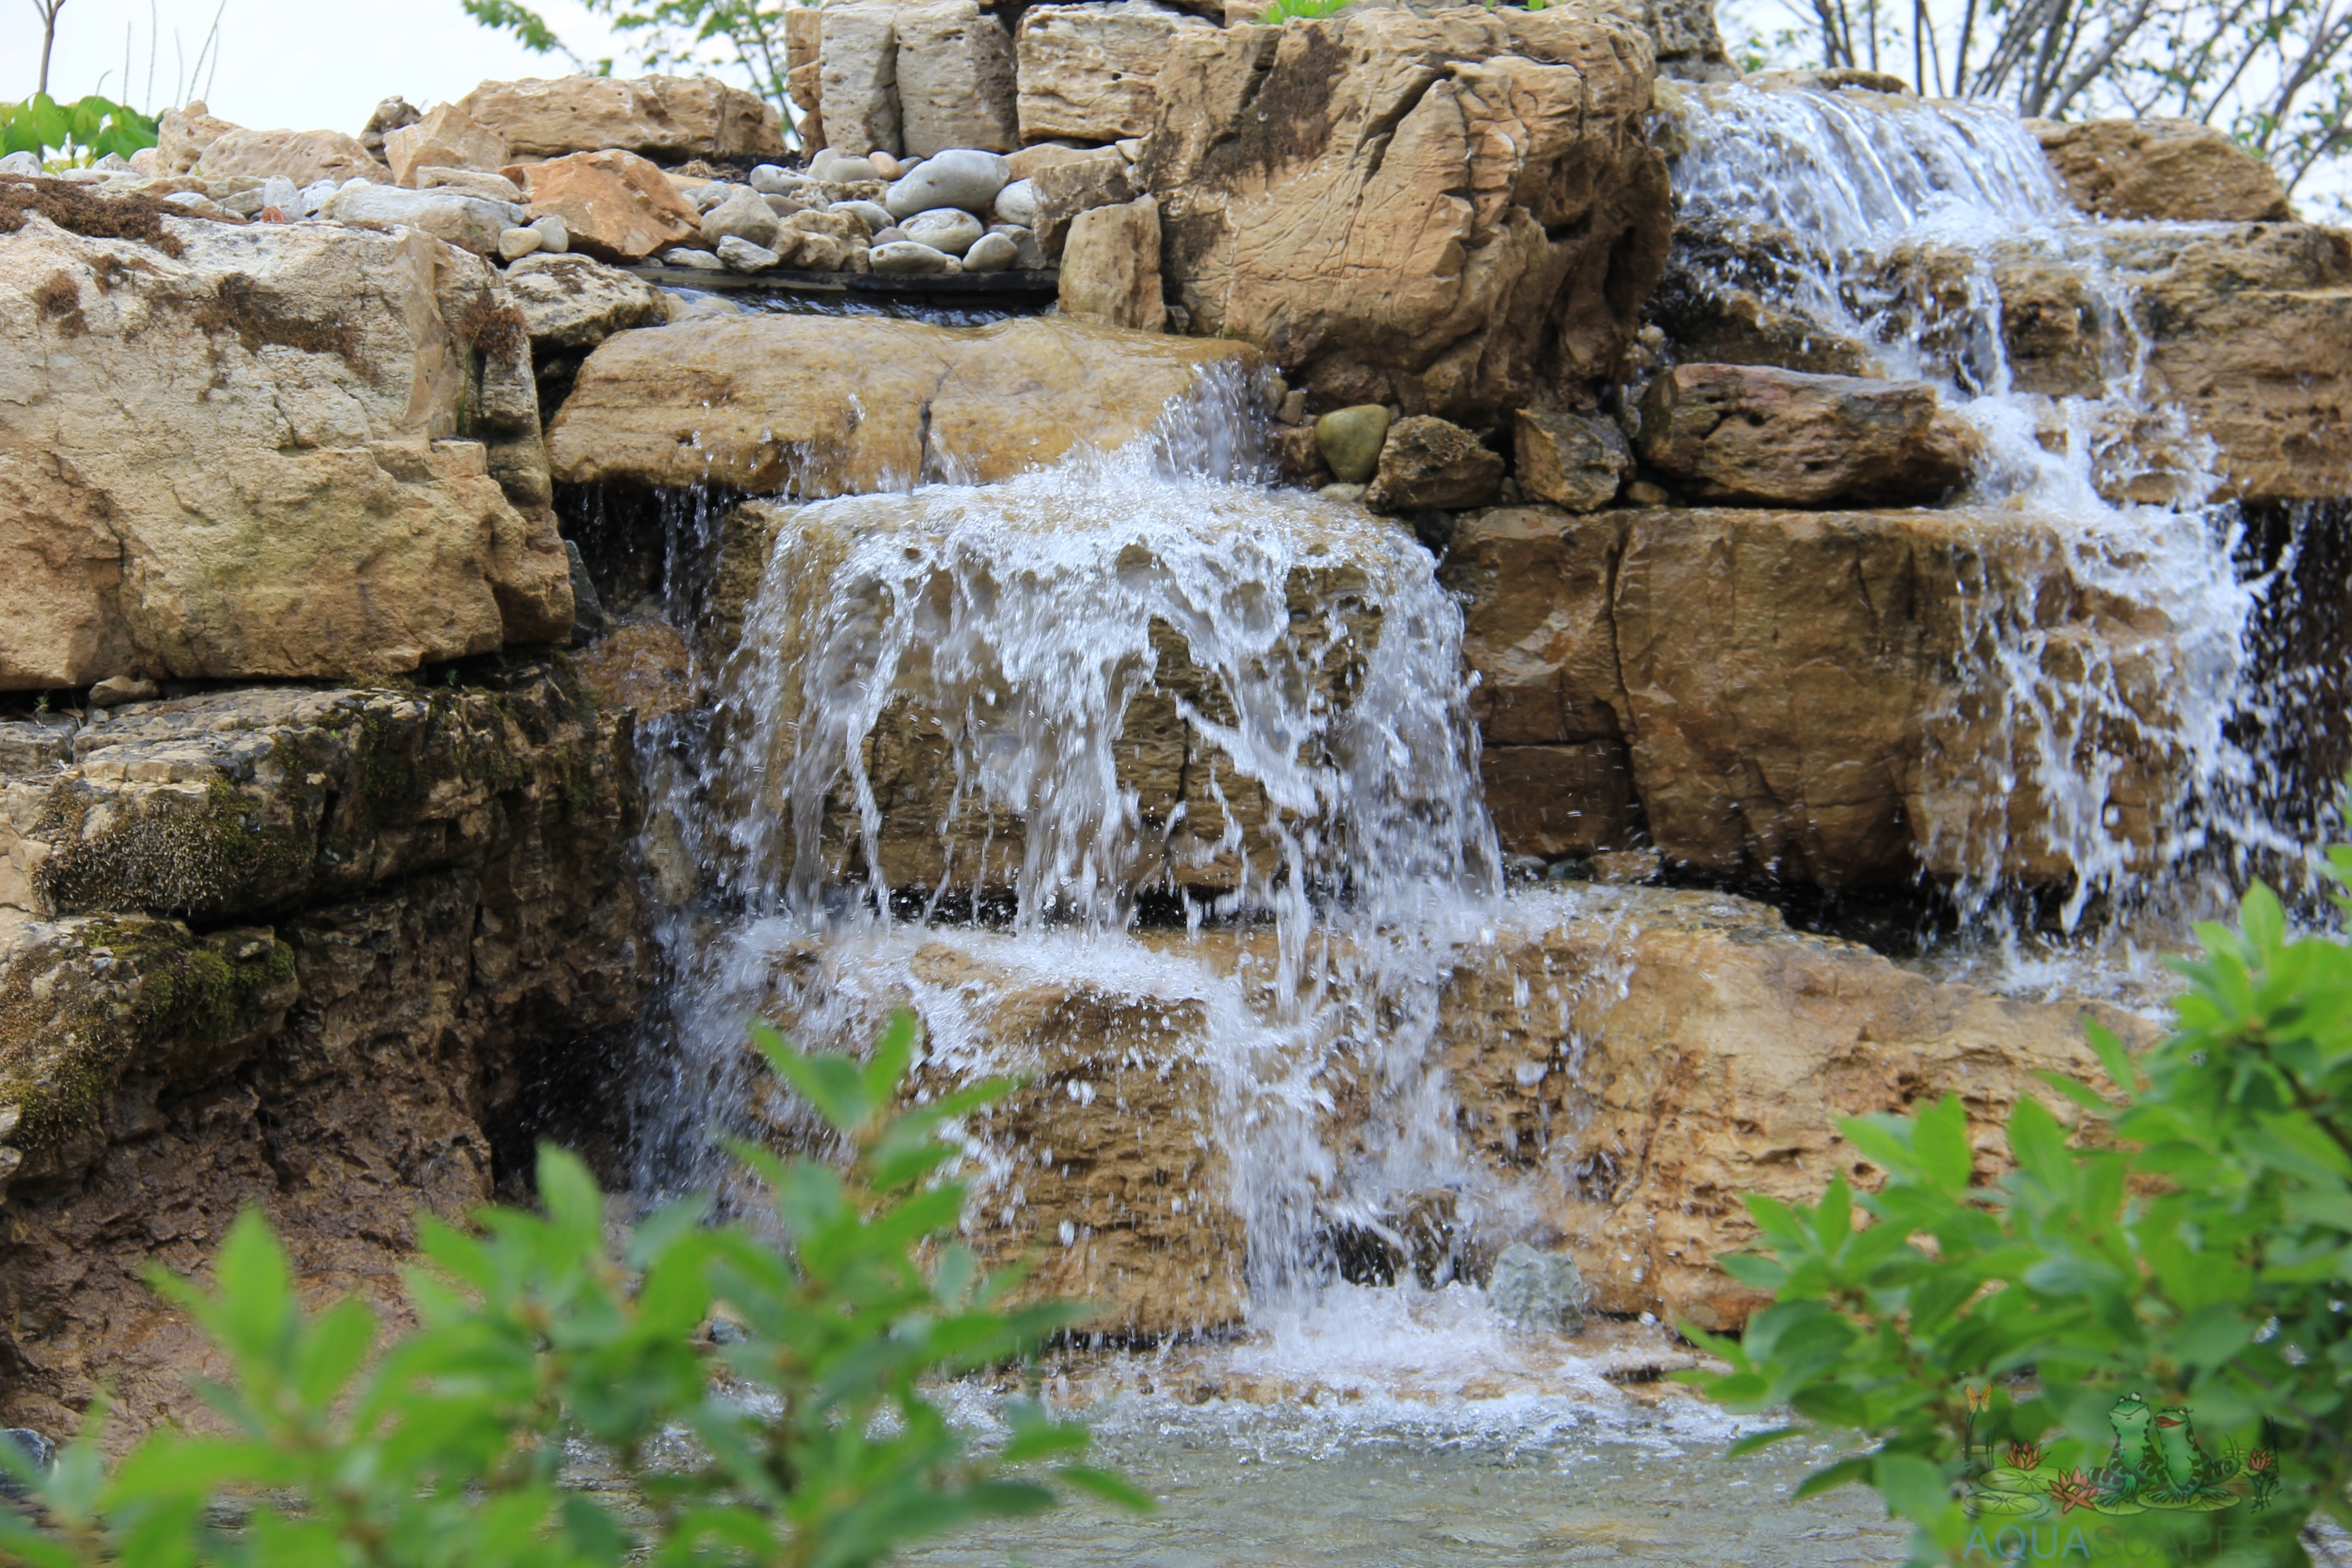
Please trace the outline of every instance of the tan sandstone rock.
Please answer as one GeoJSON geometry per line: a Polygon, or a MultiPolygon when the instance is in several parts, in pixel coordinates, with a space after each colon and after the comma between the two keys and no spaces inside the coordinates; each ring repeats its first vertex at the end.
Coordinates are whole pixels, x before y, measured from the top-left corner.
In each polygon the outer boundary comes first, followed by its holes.
{"type": "Polygon", "coordinates": [[[968,148],[1004,153],[1021,145],[1015,109],[1015,75],[1012,40],[1004,24],[972,0],[928,0],[898,7],[893,21],[897,47],[896,85],[902,145],[907,153],[922,157],[950,149],[968,148]]]}
{"type": "Polygon", "coordinates": [[[1022,318],[975,330],[869,318],[735,316],[609,337],[583,365],[575,389],[549,428],[550,454],[559,480],[664,485],[724,484],[750,493],[819,496],[903,488],[950,465],[983,483],[1053,461],[1082,438],[1111,448],[1149,428],[1170,400],[1187,393],[1204,367],[1223,362],[1255,363],[1247,345],[1125,333],[1054,318],[1022,318]]]}
{"type": "Polygon", "coordinates": [[[1018,114],[1021,141],[1035,143],[1065,138],[1082,142],[1104,142],[1148,134],[1155,123],[1155,80],[1179,35],[1214,30],[1211,24],[1147,0],[1122,0],[1108,6],[1051,5],[1032,7],[1023,14],[1017,38],[1019,88],[1018,114]]]}
{"type": "Polygon", "coordinates": [[[1762,367],[1682,365],[1653,379],[1644,397],[1638,446],[1643,460],[1697,500],[1772,505],[1896,504],[1938,501],[1963,483],[1978,443],[1965,422],[1941,412],[1936,389],[1928,383],[1813,375],[1762,367]]]}
{"type": "MultiPolygon", "coordinates": [[[[2004,1163],[1999,1126],[2018,1097],[2030,1091],[2071,1122],[2077,1113],[2031,1076],[2045,1069],[2098,1080],[2075,1007],[2007,1001],[1968,986],[1935,984],[1856,945],[1790,932],[1769,908],[1713,895],[1590,887],[1515,898],[1484,941],[1456,947],[1437,992],[1435,1064],[1443,1066],[1461,1166],[1448,1190],[1389,1195],[1399,1210],[1443,1208],[1455,1265],[1470,1273],[1514,1239],[1573,1251],[1600,1308],[1736,1328],[1759,1302],[1713,1267],[1713,1258],[1754,1241],[1743,1191],[1810,1201],[1838,1174],[1868,1190],[1882,1178],[1837,1133],[1837,1120],[1959,1094],[1986,1176],[2004,1163]]],[[[1018,962],[1000,938],[942,938],[881,964],[854,954],[794,951],[781,966],[770,1008],[789,1031],[821,1007],[833,1047],[861,1048],[891,1005],[911,1004],[955,1053],[924,1067],[922,1087],[943,1089],[973,1070],[1024,1074],[1023,1089],[970,1127],[981,1153],[967,1235],[991,1260],[1035,1251],[1047,1289],[1102,1303],[1100,1327],[1156,1335],[1238,1325],[1246,1299],[1247,1202],[1250,1124],[1283,1114],[1252,1089],[1318,1048],[1333,1103],[1284,1135],[1320,1148],[1256,1152],[1293,1169],[1328,1150],[1334,1172],[1362,1168],[1376,1137],[1396,1133],[1356,1044],[1290,1045],[1238,1082],[1222,1027],[1272,1008],[1273,935],[1212,930],[1196,938],[1147,932],[1117,978],[1018,962]]],[[[2101,1009],[2101,1021],[2143,1043],[2147,1026],[2101,1009]]],[[[1343,984],[1333,1002],[1343,1018],[1370,1002],[1343,984]]],[[[1385,1215],[1395,1234],[1413,1228],[1403,1212],[1385,1215]]]]}
{"type": "Polygon", "coordinates": [[[2245,151],[2219,128],[2180,118],[2072,121],[2030,120],[2027,122],[2077,208],[2093,216],[2106,219],[2240,222],[2292,220],[2293,214],[2284,189],[2266,160],[2245,151]]]}
{"type": "MultiPolygon", "coordinates": [[[[1505,759],[1502,748],[1622,745],[1650,840],[1670,860],[1721,874],[1756,873],[1828,886],[1906,886],[1919,874],[1998,874],[2031,882],[2063,881],[2071,864],[2052,841],[2028,753],[1997,723],[1998,684],[1973,668],[2000,606],[2033,605],[2047,700],[2061,716],[2078,714],[2069,685],[2089,666],[2110,668],[2117,704],[2160,725],[2170,710],[2163,618],[2080,581],[2056,530],[2015,514],[1973,512],[1799,513],[1652,509],[1576,517],[1546,508],[1501,508],[1459,519],[1442,579],[1466,595],[1465,656],[1483,679],[1473,704],[1512,790],[1514,822],[1538,822],[1525,782],[1541,759],[1505,759]]],[[[2129,760],[2109,781],[2105,829],[2130,857],[2154,855],[2173,758],[2105,717],[2089,719],[2086,735],[2129,760]]],[[[1566,792],[1547,808],[1550,834],[1571,809],[1623,818],[1613,774],[1589,798],[1566,792]]],[[[1584,789],[1575,771],[1554,766],[1565,792],[1584,789]]],[[[1504,847],[1551,853],[1534,837],[1504,847]]]]}
{"type": "Polygon", "coordinates": [[[574,152],[617,150],[672,164],[695,158],[779,160],[785,155],[779,110],[758,96],[709,77],[648,76],[634,78],[584,76],[481,83],[453,107],[473,123],[502,137],[515,159],[555,158],[574,152]]]}
{"type": "Polygon", "coordinates": [[[509,162],[510,150],[505,137],[492,128],[478,124],[459,106],[444,103],[416,122],[387,132],[384,140],[385,158],[399,184],[414,188],[423,184],[416,175],[426,167],[497,171],[509,162]]]}
{"type": "Polygon", "coordinates": [[[384,182],[388,171],[354,138],[334,130],[254,130],[235,127],[211,141],[204,150],[200,166],[207,179],[243,177],[261,180],[282,175],[300,187],[322,180],[345,181],[356,178],[384,182]]]}
{"type": "Polygon", "coordinates": [[[1379,401],[1473,425],[1532,400],[1540,382],[1588,383],[1612,374],[1665,255],[1669,230],[1664,165],[1641,130],[1652,98],[1651,41],[1641,26],[1600,10],[1559,5],[1542,11],[1361,11],[1272,28],[1178,29],[1157,79],[1158,116],[1136,172],[1161,204],[1165,272],[1195,332],[1256,343],[1307,388],[1315,409],[1379,401]]]}
{"type": "Polygon", "coordinates": [[[1364,502],[1374,512],[1402,512],[1430,508],[1452,510],[1482,506],[1492,501],[1505,470],[1502,457],[1486,447],[1469,432],[1434,416],[1416,415],[1400,421],[1388,431],[1364,502]]]}
{"type": "Polygon", "coordinates": [[[1574,512],[1596,511],[1611,504],[1634,465],[1623,434],[1612,419],[1562,411],[1524,409],[1515,415],[1513,445],[1517,479],[1527,499],[1557,504],[1574,512]]]}
{"type": "Polygon", "coordinates": [[[661,291],[641,278],[583,255],[541,254],[526,256],[506,268],[507,291],[520,312],[536,355],[588,350],[619,331],[666,323],[667,315],[661,291]]]}
{"type": "Polygon", "coordinates": [[[891,0],[835,0],[819,11],[820,35],[818,65],[820,112],[829,148],[854,156],[879,151],[895,154],[902,150],[897,78],[896,4],[891,0]]]}
{"type": "Polygon", "coordinates": [[[166,247],[83,237],[33,215],[0,251],[0,557],[19,597],[0,625],[0,688],[79,687],[116,674],[207,678],[394,675],[426,662],[569,635],[569,570],[549,513],[516,511],[500,479],[528,503],[544,473],[526,339],[493,269],[424,234],[310,225],[230,226],[164,219],[166,247]]]}
{"type": "Polygon", "coordinates": [[[1157,204],[1148,198],[1095,209],[1079,214],[1070,224],[1060,266],[1059,302],[1061,311],[1071,319],[1147,333],[1159,333],[1167,321],[1159,269],[1160,231],[1157,204]]]}
{"type": "Polygon", "coordinates": [[[623,150],[573,153],[534,164],[511,165],[503,172],[524,187],[533,218],[551,214],[563,219],[572,247],[600,260],[634,264],[662,249],[698,238],[700,217],[650,161],[623,150]]]}

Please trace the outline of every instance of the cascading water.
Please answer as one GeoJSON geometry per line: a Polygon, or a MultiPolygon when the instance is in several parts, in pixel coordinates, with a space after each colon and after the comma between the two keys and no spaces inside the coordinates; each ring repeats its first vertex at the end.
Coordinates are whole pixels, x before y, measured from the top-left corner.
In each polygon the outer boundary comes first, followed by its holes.
{"type": "MultiPolygon", "coordinates": [[[[668,750],[651,782],[704,884],[670,919],[675,1040],[639,1088],[644,1186],[717,1183],[706,1127],[744,1131],[766,1111],[741,1047],[747,1017],[783,1016],[811,1044],[857,1049],[893,1004],[919,1003],[933,1064],[959,1077],[1035,1066],[990,1033],[989,999],[1031,976],[1194,1020],[1180,1048],[1212,1081],[1233,1192],[1213,1195],[1245,1219],[1250,1301],[1271,1307],[1328,1274],[1329,1227],[1382,1212],[1397,1193],[1444,1188],[1475,1205],[1482,1181],[1455,1150],[1432,1048],[1439,990],[1458,944],[1493,934],[1502,880],[1461,671],[1462,612],[1409,533],[1354,509],[1266,486],[1253,458],[1254,415],[1239,378],[1213,374],[1144,441],[987,487],[944,484],[765,511],[775,539],[718,684],[709,739],[668,750]],[[1337,1154],[1318,1125],[1340,1080],[1372,1100],[1367,1134],[1337,1154]],[[1193,941],[1205,922],[1269,939],[1211,950],[1193,941]],[[967,962],[953,984],[931,974],[944,951],[967,962]],[[997,977],[977,993],[966,983],[974,965],[997,977]]],[[[1012,1155],[976,1137],[972,1152],[1003,1201],[1019,1201],[1012,1155]]]]}
{"type": "Polygon", "coordinates": [[[2265,595],[2291,561],[2265,573],[2241,571],[2239,509],[2214,501],[2213,454],[2153,386],[2131,277],[2109,261],[2109,231],[2075,213],[2030,134],[2007,112],[1981,105],[1731,85],[1688,90],[1679,97],[1672,172],[1685,266],[1705,289],[1744,289],[1866,357],[1879,374],[1934,380],[1982,436],[1984,459],[1960,504],[2031,520],[2069,592],[2121,605],[2148,634],[2121,646],[2054,645],[2027,586],[1992,569],[1962,584],[1974,668],[1962,672],[1968,703],[1984,707],[1967,756],[1928,756],[1935,790],[1979,793],[1957,843],[1931,845],[1930,859],[1960,868],[1950,890],[1969,936],[1997,954],[2007,981],[2030,987],[2049,975],[2075,989],[2095,979],[2083,964],[2029,962],[2004,868],[2018,852],[2052,856],[2074,870],[2057,920],[2095,967],[2138,973],[2138,930],[2163,941],[2231,899],[2252,870],[2292,867],[2301,803],[2278,798],[2277,762],[2248,739],[2276,733],[2254,666],[2253,629],[2265,595]],[[2094,396],[2056,396],[2019,389],[2006,341],[2000,265],[2026,258],[2079,280],[2101,352],[2094,396]],[[2022,786],[2040,796],[2036,842],[2018,846],[2001,802],[2022,786]]]}

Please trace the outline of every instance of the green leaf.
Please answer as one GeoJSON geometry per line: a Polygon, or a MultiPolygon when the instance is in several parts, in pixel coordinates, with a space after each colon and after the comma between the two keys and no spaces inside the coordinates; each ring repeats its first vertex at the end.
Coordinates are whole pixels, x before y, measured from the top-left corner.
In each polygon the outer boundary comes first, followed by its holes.
{"type": "Polygon", "coordinates": [[[1940,1101],[1919,1113],[1916,1120],[1915,1147],[1924,1179],[1947,1191],[1959,1192],[1968,1188],[1974,1160],[1968,1138],[1966,1111],[1957,1094],[1947,1094],[1940,1101]]]}
{"type": "Polygon", "coordinates": [[[1842,1460],[1807,1475],[1791,1494],[1792,1501],[1801,1501],[1851,1483],[1870,1480],[1872,1474],[1872,1463],[1868,1456],[1842,1460]]]}
{"type": "Polygon", "coordinates": [[[1776,1444],[1788,1438],[1807,1434],[1808,1429],[1801,1427],[1782,1427],[1746,1435],[1735,1440],[1725,1450],[1726,1460],[1737,1459],[1776,1444]]]}

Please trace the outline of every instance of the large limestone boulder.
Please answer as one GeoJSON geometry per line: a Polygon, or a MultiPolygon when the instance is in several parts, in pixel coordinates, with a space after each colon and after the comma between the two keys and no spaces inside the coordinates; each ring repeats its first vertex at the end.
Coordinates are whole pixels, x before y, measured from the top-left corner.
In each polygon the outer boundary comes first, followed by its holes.
{"type": "Polygon", "coordinates": [[[198,1271],[241,1209],[260,1206],[287,1242],[306,1289],[353,1290],[394,1311],[420,1209],[458,1220],[528,1152],[531,1100],[553,1064],[592,1059],[636,1017],[649,977],[638,884],[628,854],[639,810],[628,715],[586,705],[571,679],[543,661],[515,660],[478,686],[300,692],[271,687],[138,706],[81,731],[84,760],[64,773],[0,781],[0,788],[58,791],[61,819],[83,813],[59,852],[104,859],[125,891],[153,902],[174,861],[197,851],[245,896],[212,905],[220,925],[118,910],[44,919],[0,902],[0,1095],[6,1234],[0,1241],[0,1312],[13,1372],[0,1393],[0,1418],[62,1436],[74,1432],[102,1381],[113,1394],[107,1441],[119,1447],[167,1415],[191,1415],[187,1374],[225,1371],[187,1322],[143,1283],[148,1267],[198,1271]],[[258,858],[283,870],[300,853],[314,868],[291,881],[249,882],[239,870],[240,823],[215,817],[227,836],[190,841],[170,796],[233,796],[257,822],[258,858]],[[298,819],[315,839],[280,837],[298,819]]]}
{"type": "Polygon", "coordinates": [[[1532,399],[1538,385],[1587,383],[1612,375],[1665,255],[1670,228],[1664,165],[1642,130],[1652,96],[1652,45],[1645,29],[1611,12],[1559,5],[1544,10],[1363,11],[1272,28],[1178,29],[1156,81],[1157,114],[1137,173],[1161,204],[1165,275],[1196,332],[1256,343],[1308,389],[1312,410],[1378,401],[1476,426],[1532,399]]]}
{"type": "Polygon", "coordinates": [[[2267,162],[2242,148],[2221,129],[2188,119],[2061,121],[2033,120],[2027,122],[2075,205],[2089,215],[2104,219],[2241,222],[2290,221],[2293,216],[2288,197],[2267,162]]]}
{"type": "MultiPolygon", "coordinates": [[[[1370,995],[1340,987],[1319,998],[1338,1033],[1271,1028],[1277,938],[1271,932],[1141,933],[1119,962],[1041,964],[989,936],[942,936],[903,953],[799,947],[781,955],[765,1010],[808,1043],[859,1049],[894,1005],[912,1005],[940,1043],[919,1084],[935,1093],[977,1072],[1020,1074],[1022,1089],[969,1123],[978,1188],[965,1235],[991,1261],[1033,1260],[1031,1289],[1094,1299],[1105,1331],[1166,1335],[1241,1323],[1250,1280],[1276,1275],[1279,1257],[1245,1269],[1250,1247],[1297,1247],[1306,1272],[1347,1270],[1349,1258],[1318,1255],[1317,1227],[1253,1237],[1252,1210],[1281,1224],[1280,1183],[1316,1169],[1325,1247],[1345,1227],[1413,1247],[1442,1213],[1445,1257],[1408,1259],[1435,1282],[1469,1276],[1515,1240],[1573,1253],[1600,1308],[1736,1328],[1760,1302],[1713,1262],[1756,1239],[1742,1192],[1811,1201],[1838,1174],[1867,1190],[1883,1178],[1838,1134],[1838,1120],[1960,1095],[1984,1175],[2005,1162],[2000,1125],[2019,1096],[2033,1093],[2071,1122],[2077,1113],[2033,1076],[2050,1070],[2099,1081],[2075,1007],[2008,1001],[1966,985],[1938,985],[1857,945],[1790,932],[1770,908],[1710,894],[1589,887],[1519,898],[1435,968],[1433,1055],[1453,1108],[1442,1135],[1457,1160],[1439,1188],[1396,1193],[1343,1185],[1414,1112],[1382,1100],[1370,995]],[[1306,1115],[1266,1089],[1295,1072],[1329,1088],[1329,1101],[1306,1115]]],[[[2148,1026],[2099,1009],[2100,1021],[2139,1043],[2148,1026]]],[[[766,1114],[790,1126],[779,1096],[766,1114]]]]}
{"type": "Polygon", "coordinates": [[[399,674],[425,662],[567,637],[572,610],[566,558],[549,512],[526,339],[492,268],[412,228],[379,231],[315,224],[233,226],[163,218],[156,244],[83,236],[34,213],[0,247],[0,550],[15,597],[0,626],[0,689],[72,688],[121,674],[208,679],[399,674]]]}
{"type": "Polygon", "coordinates": [[[1561,917],[1456,968],[1437,1024],[1448,1078],[1462,1108],[1456,1123],[1480,1163],[1521,1174],[1592,1288],[1590,1306],[1734,1330],[1769,1300],[1727,1278],[1713,1260],[1757,1241],[1743,1193],[1811,1202],[1838,1174],[1867,1192],[1885,1179],[1837,1130],[1845,1117],[1911,1111],[1952,1093],[1965,1105],[1978,1176],[1990,1179],[2008,1163],[2003,1127],[2016,1100],[2030,1094],[2071,1124],[2080,1113],[2037,1076],[2053,1072],[2108,1087],[2084,1036],[2086,1012],[2138,1049],[2154,1037],[2150,1024],[2111,1008],[2017,1001],[1964,984],[1937,984],[1856,944],[1790,932],[1766,907],[1712,895],[1594,888],[1574,896],[1561,917]]]}
{"type": "Polygon", "coordinates": [[[615,149],[669,164],[695,159],[775,161],[786,155],[779,110],[750,93],[707,77],[648,76],[634,78],[581,76],[482,83],[454,105],[467,120],[502,138],[514,159],[553,158],[574,152],[615,149]]]}
{"type": "Polygon", "coordinates": [[[1247,345],[1134,333],[1055,318],[1022,318],[978,329],[948,329],[884,319],[750,315],[689,321],[608,337],[588,358],[548,434],[555,478],[567,483],[717,484],[756,494],[811,497],[906,488],[926,477],[951,471],[985,483],[1053,461],[1083,441],[1108,450],[1149,429],[1171,400],[1190,392],[1207,366],[1255,363],[1247,345]]]}
{"type": "Polygon", "coordinates": [[[1147,135],[1156,124],[1155,81],[1179,35],[1213,33],[1214,25],[1148,0],[1122,0],[1114,5],[1051,5],[1034,6],[1023,13],[1017,35],[1019,130],[1024,144],[1065,139],[1083,142],[1104,142],[1147,135]]]}
{"type": "Polygon", "coordinates": [[[414,123],[390,130],[384,136],[384,155],[399,185],[414,188],[420,184],[419,172],[427,168],[496,171],[509,162],[510,151],[505,138],[496,129],[478,124],[457,105],[442,104],[414,123]]]}
{"type": "Polygon", "coordinates": [[[1649,839],[1670,860],[1720,874],[1758,874],[1833,887],[1908,885],[1924,872],[2062,883],[2073,869],[2032,774],[2033,734],[2002,727],[1999,682],[1980,667],[2002,608],[2030,605],[2041,621],[2031,638],[2052,714],[2110,758],[2101,833],[2129,861],[2155,854],[2176,760],[2156,738],[2170,716],[2170,643],[2163,615],[2082,581],[2057,529],[2012,513],[1971,512],[1815,513],[1652,509],[1581,516],[1522,506],[1459,518],[1442,579],[1466,596],[1464,655],[1482,681],[1473,698],[1487,744],[1487,777],[1503,784],[1505,849],[1547,853],[1626,846],[1597,838],[1596,827],[1630,830],[1636,801],[1649,839]],[[2096,669],[2119,712],[2083,714],[2084,673],[2096,669]]]}

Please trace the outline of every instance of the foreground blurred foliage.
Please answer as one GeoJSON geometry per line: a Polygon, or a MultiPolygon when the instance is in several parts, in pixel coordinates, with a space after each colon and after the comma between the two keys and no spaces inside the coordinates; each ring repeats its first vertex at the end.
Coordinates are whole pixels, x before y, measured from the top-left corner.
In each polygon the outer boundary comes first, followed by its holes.
{"type": "Polygon", "coordinates": [[[1003,1445],[975,1453],[922,1393],[922,1381],[1019,1359],[1083,1313],[1068,1303],[1005,1308],[1012,1275],[980,1276],[969,1251],[948,1242],[965,1191],[939,1174],[956,1154],[941,1125],[1003,1092],[992,1083],[892,1116],[916,1032],[902,1015],[865,1062],[796,1054],[770,1030],[758,1034],[773,1064],[850,1148],[850,1168],[737,1148],[774,1191],[784,1245],[742,1224],[710,1225],[697,1201],[651,1213],[618,1249],[607,1240],[604,1196],[576,1157],[543,1147],[538,1168],[543,1214],[492,1207],[472,1235],[426,1219],[420,1239],[430,1266],[410,1279],[419,1331],[382,1346],[372,1313],[356,1299],[305,1314],[282,1248],[256,1212],[240,1217],[218,1256],[213,1292],[160,1273],[154,1283],[188,1310],[234,1368],[229,1383],[201,1390],[230,1428],[226,1436],[159,1431],[107,1473],[96,1418],[40,1479],[26,1517],[0,1506],[0,1553],[37,1568],[381,1565],[390,1568],[582,1568],[635,1562],[854,1568],[967,1520],[1049,1509],[1057,1492],[1007,1470],[1037,1462],[1057,1482],[1139,1507],[1143,1501],[1119,1479],[1072,1462],[1087,1434],[1016,1401],[1003,1445]],[[632,1478],[649,1522],[634,1532],[600,1499],[561,1483],[574,1444],[603,1450],[632,1478]]]}
{"type": "Polygon", "coordinates": [[[43,92],[18,102],[0,102],[0,156],[25,151],[48,163],[87,163],[112,153],[127,159],[136,151],[157,144],[157,121],[133,109],[93,94],[62,105],[43,92]]]}
{"type": "MultiPolygon", "coordinates": [[[[2204,924],[2170,1037],[2137,1060],[2095,1025],[2091,1038],[2118,1097],[2053,1076],[2050,1085],[2086,1112],[2073,1135],[2043,1103],[2020,1097],[2007,1123],[2008,1175],[1978,1180],[1962,1105],[1953,1097],[1913,1117],[1872,1116],[1842,1124],[1852,1147],[1889,1173],[1883,1190],[1857,1201],[1841,1177],[1815,1208],[1747,1199],[1763,1235],[1759,1251],[1723,1259],[1734,1276],[1776,1297],[1736,1342],[1685,1329],[1733,1369],[1689,1378],[1735,1411],[1793,1410],[1804,1423],[1745,1438],[1741,1450],[1795,1435],[1860,1434],[1871,1447],[1810,1476],[1804,1491],[1863,1481],[1914,1525],[1917,1561],[1983,1561],[1999,1529],[2093,1526],[2086,1537],[2143,1562],[2301,1563],[2301,1532],[2315,1512],[2352,1525],[2352,945],[2326,935],[2293,933],[2278,897],[2258,886],[2245,899],[2236,929],[2204,924]]],[[[2333,849],[2324,870],[2339,888],[2352,878],[2352,848],[2333,849]]]]}

